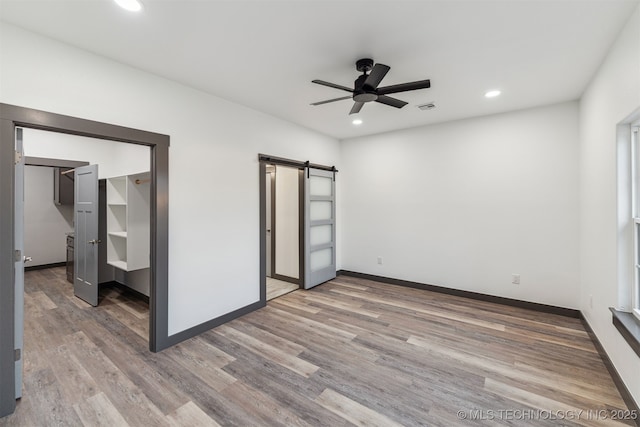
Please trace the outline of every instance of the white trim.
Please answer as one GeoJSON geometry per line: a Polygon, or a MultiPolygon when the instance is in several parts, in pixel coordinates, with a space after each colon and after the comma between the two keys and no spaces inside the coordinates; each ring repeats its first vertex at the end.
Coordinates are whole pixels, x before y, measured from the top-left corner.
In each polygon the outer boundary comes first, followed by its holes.
{"type": "Polygon", "coordinates": [[[640,195],[638,192],[640,184],[640,164],[637,163],[640,161],[637,156],[640,149],[640,134],[638,126],[639,120],[631,125],[631,167],[632,209],[632,213],[634,224],[632,228],[633,232],[633,242],[634,248],[633,252],[634,280],[631,292],[631,309],[633,314],[640,320],[640,212],[638,212],[640,201],[640,195]]]}
{"type": "Polygon", "coordinates": [[[637,157],[636,159],[638,149],[637,145],[638,141],[637,138],[638,132],[637,128],[631,127],[631,141],[630,145],[631,169],[631,208],[632,206],[631,214],[637,222],[638,218],[640,214],[638,211],[638,204],[640,200],[638,200],[638,185],[637,181],[639,176],[638,173],[638,166],[636,163],[637,157]]]}

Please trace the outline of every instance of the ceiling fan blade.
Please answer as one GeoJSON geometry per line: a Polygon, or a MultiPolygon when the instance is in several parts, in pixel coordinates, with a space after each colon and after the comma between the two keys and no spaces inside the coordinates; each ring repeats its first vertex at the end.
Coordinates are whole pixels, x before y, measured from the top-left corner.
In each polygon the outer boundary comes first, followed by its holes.
{"type": "Polygon", "coordinates": [[[309,104],[315,106],[333,102],[342,100],[351,99],[353,98],[351,97],[353,96],[349,95],[348,96],[337,98],[332,99],[318,102],[309,104]]]}
{"type": "Polygon", "coordinates": [[[376,101],[380,103],[398,108],[401,108],[408,104],[407,102],[398,99],[383,95],[381,96],[379,95],[376,101]]]}
{"type": "Polygon", "coordinates": [[[378,63],[373,68],[368,76],[364,82],[364,84],[374,89],[376,89],[382,80],[391,68],[386,65],[378,63]]]}
{"type": "Polygon", "coordinates": [[[394,85],[383,87],[377,90],[378,95],[383,95],[413,90],[430,88],[430,80],[422,80],[413,82],[394,85]]]}
{"type": "Polygon", "coordinates": [[[316,79],[316,80],[311,81],[314,83],[330,87],[337,89],[343,90],[348,92],[353,93],[352,89],[345,86],[340,85],[316,79]]]}
{"type": "Polygon", "coordinates": [[[358,102],[356,101],[353,106],[349,114],[355,114],[359,112],[362,108],[364,104],[364,102],[358,102]]]}

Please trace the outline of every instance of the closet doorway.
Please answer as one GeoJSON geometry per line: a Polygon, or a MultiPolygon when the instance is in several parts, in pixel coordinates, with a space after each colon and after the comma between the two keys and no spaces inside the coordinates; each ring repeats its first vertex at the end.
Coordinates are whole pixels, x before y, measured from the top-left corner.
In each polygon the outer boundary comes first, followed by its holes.
{"type": "Polygon", "coordinates": [[[16,244],[22,254],[21,260],[16,259],[15,308],[16,318],[15,343],[22,356],[16,362],[15,395],[21,398],[23,362],[32,363],[34,354],[50,351],[79,331],[89,336],[92,328],[84,326],[94,321],[95,325],[118,322],[123,325],[118,331],[148,342],[149,333],[150,259],[150,149],[145,146],[34,129],[17,127],[16,134],[17,159],[15,173],[15,192],[16,244]],[[130,188],[115,189],[120,182],[131,183],[130,188]],[[132,203],[133,198],[143,200],[136,204],[132,203]],[[135,264],[134,256],[142,260],[135,264]],[[45,338],[40,331],[47,331],[45,338]],[[129,246],[136,249],[127,251],[129,246]]]}
{"type": "Polygon", "coordinates": [[[267,301],[281,296],[300,288],[300,219],[301,215],[300,206],[300,174],[303,172],[296,168],[282,165],[265,164],[265,196],[266,208],[265,212],[266,264],[266,283],[267,301]]]}
{"type": "Polygon", "coordinates": [[[137,293],[148,301],[150,294],[150,147],[106,140],[26,128],[21,130],[23,150],[25,156],[24,207],[24,253],[33,259],[24,267],[52,267],[64,261],[73,277],[74,294],[93,306],[98,306],[98,288],[119,284],[124,291],[137,293]],[[81,197],[95,199],[93,231],[81,215],[84,201],[77,198],[79,188],[85,193],[81,197]],[[74,275],[73,268],[82,266],[64,252],[72,253],[81,259],[83,268],[74,275]],[[95,173],[89,178],[79,168],[94,165],[95,173]],[[95,275],[87,280],[88,295],[84,295],[83,277],[95,275]],[[92,179],[83,188],[82,179],[92,179]]]}
{"type": "Polygon", "coordinates": [[[335,180],[337,169],[332,167],[259,154],[260,190],[260,294],[262,303],[297,289],[309,289],[336,277],[336,231],[335,180]]]}
{"type": "Polygon", "coordinates": [[[12,413],[15,408],[17,395],[16,391],[19,363],[22,357],[21,352],[16,350],[22,328],[16,310],[22,301],[19,297],[18,286],[19,272],[24,269],[23,251],[17,242],[17,231],[22,224],[16,216],[16,186],[20,184],[19,164],[24,165],[24,159],[17,150],[17,132],[20,127],[116,141],[149,147],[150,151],[151,177],[151,229],[149,329],[148,334],[150,351],[159,351],[171,345],[180,339],[168,336],[168,184],[169,136],[130,128],[0,103],[0,210],[0,216],[6,220],[0,221],[0,276],[2,284],[0,288],[0,383],[0,417],[12,413]]]}

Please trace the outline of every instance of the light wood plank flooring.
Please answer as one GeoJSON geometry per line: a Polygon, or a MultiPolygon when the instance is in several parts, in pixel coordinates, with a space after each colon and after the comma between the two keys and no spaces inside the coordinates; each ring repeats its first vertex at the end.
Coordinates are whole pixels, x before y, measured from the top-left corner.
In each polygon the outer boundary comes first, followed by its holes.
{"type": "Polygon", "coordinates": [[[596,420],[598,411],[626,408],[579,320],[346,277],[342,277],[308,291],[297,290],[269,303],[266,307],[157,354],[147,351],[147,311],[143,302],[126,298],[116,290],[107,290],[99,307],[92,308],[73,297],[71,285],[66,282],[64,268],[28,272],[26,276],[26,311],[24,396],[13,415],[0,420],[0,426],[81,426],[273,426],[332,426],[355,425],[371,426],[534,425],[616,425],[611,421],[596,420]],[[582,419],[555,420],[539,409],[577,415],[583,409],[582,419]]]}
{"type": "Polygon", "coordinates": [[[269,277],[267,277],[266,281],[267,301],[277,298],[293,291],[299,289],[299,285],[283,281],[269,277]]]}

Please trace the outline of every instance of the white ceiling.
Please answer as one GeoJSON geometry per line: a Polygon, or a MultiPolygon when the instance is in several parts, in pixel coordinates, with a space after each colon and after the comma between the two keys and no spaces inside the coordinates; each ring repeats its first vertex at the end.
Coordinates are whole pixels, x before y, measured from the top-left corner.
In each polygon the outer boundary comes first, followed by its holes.
{"type": "Polygon", "coordinates": [[[32,31],[96,53],[341,139],[422,125],[578,99],[639,0],[556,0],[448,1],[298,0],[292,1],[144,0],[144,11],[135,15],[121,9],[111,0],[0,0],[0,19],[32,31]],[[310,103],[342,96],[348,93],[310,83],[315,78],[351,87],[357,75],[354,61],[367,56],[392,68],[380,86],[430,78],[433,88],[391,95],[410,103],[403,110],[368,102],[359,115],[365,122],[359,126],[351,125],[351,99],[314,107],[310,103]],[[502,90],[500,98],[484,99],[484,91],[496,88],[502,90]],[[416,106],[430,101],[438,105],[435,110],[421,111],[416,106]]]}

